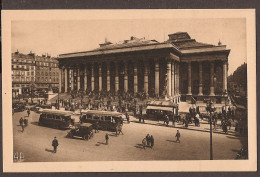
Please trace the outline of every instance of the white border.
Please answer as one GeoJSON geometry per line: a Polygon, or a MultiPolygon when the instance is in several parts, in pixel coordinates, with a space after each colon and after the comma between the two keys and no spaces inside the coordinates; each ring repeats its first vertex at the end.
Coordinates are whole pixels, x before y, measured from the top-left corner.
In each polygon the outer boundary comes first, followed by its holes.
{"type": "Polygon", "coordinates": [[[3,128],[3,171],[8,172],[87,172],[141,172],[145,171],[149,172],[192,171],[256,171],[257,167],[256,134],[256,51],[255,20],[255,10],[230,10],[225,10],[6,10],[2,11],[2,31],[3,51],[2,55],[3,73],[2,82],[3,88],[2,92],[3,100],[2,104],[3,116],[2,124],[3,128]],[[11,97],[12,84],[11,77],[11,20],[72,20],[117,19],[163,19],[186,18],[206,18],[246,18],[247,38],[248,88],[248,122],[249,128],[248,132],[249,136],[249,160],[217,160],[211,161],[207,160],[179,161],[124,161],[76,162],[47,162],[25,163],[13,163],[13,145],[11,105],[12,102],[11,97]]]}

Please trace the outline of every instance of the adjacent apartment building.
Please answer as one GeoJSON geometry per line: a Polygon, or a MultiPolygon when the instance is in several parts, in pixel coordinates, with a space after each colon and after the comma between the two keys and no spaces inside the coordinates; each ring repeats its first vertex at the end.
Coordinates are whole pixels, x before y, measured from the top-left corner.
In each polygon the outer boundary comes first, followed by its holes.
{"type": "Polygon", "coordinates": [[[42,89],[47,89],[51,87],[53,89],[58,88],[58,63],[56,59],[56,58],[46,55],[38,56],[31,52],[29,54],[25,54],[19,53],[19,51],[12,53],[12,88],[13,98],[19,95],[20,94],[24,94],[29,93],[33,89],[41,90],[42,89]]]}

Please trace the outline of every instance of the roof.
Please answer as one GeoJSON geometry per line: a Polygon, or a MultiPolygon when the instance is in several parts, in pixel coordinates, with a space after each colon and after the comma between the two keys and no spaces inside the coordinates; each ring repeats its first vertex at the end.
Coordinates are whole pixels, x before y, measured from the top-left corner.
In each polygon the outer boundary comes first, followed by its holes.
{"type": "Polygon", "coordinates": [[[123,114],[115,111],[106,111],[92,110],[82,110],[82,114],[90,114],[94,115],[109,116],[120,116],[123,114]]]}
{"type": "Polygon", "coordinates": [[[79,125],[82,127],[89,127],[93,125],[90,123],[83,123],[79,125]]]}
{"type": "Polygon", "coordinates": [[[229,52],[231,50],[227,50],[225,45],[221,45],[221,43],[218,43],[220,44],[216,46],[216,45],[199,42],[198,42],[194,39],[191,38],[187,32],[178,32],[169,35],[169,40],[166,42],[168,42],[175,46],[182,52],[180,53],[186,54],[197,53],[206,52],[225,51],[229,52]]]}
{"type": "Polygon", "coordinates": [[[168,107],[156,106],[152,106],[148,105],[146,109],[149,110],[149,109],[152,110],[157,110],[168,111],[173,112],[173,111],[172,107],[168,107]]]}
{"type": "Polygon", "coordinates": [[[68,114],[68,116],[73,114],[73,112],[69,111],[56,110],[48,109],[44,109],[39,112],[43,113],[47,113],[56,114],[67,116],[68,114]]]}
{"type": "Polygon", "coordinates": [[[146,104],[149,105],[157,106],[164,107],[175,107],[178,105],[170,101],[158,101],[152,100],[154,101],[150,101],[150,102],[146,104]]]}
{"type": "Polygon", "coordinates": [[[169,43],[152,43],[154,44],[142,45],[130,45],[123,47],[108,47],[103,49],[105,50],[101,50],[104,48],[100,47],[101,48],[97,49],[90,51],[81,52],[73,53],[61,54],[58,59],[68,58],[79,57],[89,56],[100,55],[111,54],[127,52],[131,52],[149,50],[164,49],[168,48],[170,49],[174,49],[177,51],[179,51],[176,47],[169,43]]]}

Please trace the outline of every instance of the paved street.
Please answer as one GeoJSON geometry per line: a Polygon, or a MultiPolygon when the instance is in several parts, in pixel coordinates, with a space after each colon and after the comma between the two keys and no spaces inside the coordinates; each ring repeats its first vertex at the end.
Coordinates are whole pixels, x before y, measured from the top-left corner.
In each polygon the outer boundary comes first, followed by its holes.
{"type": "MultiPolygon", "coordinates": [[[[209,160],[209,126],[206,122],[202,122],[200,127],[189,126],[189,129],[185,129],[182,125],[177,124],[177,128],[165,127],[162,121],[148,121],[144,124],[138,123],[136,118],[131,117],[131,124],[124,124],[123,129],[124,134],[117,137],[115,137],[113,132],[99,131],[99,133],[95,133],[93,138],[88,141],[86,141],[79,139],[71,139],[65,137],[69,130],[60,130],[39,126],[38,125],[39,114],[32,112],[29,118],[29,124],[22,134],[19,124],[19,120],[21,116],[26,116],[26,111],[19,113],[14,113],[13,118],[14,148],[14,152],[22,152],[25,157],[24,161],[29,162],[73,161],[97,161],[104,160],[108,161],[123,160],[185,160],[209,160]],[[141,145],[141,141],[148,133],[153,135],[155,142],[154,149],[147,148],[144,150],[141,145]],[[50,145],[55,135],[59,141],[58,151],[56,154],[52,153],[53,147],[50,145]],[[181,134],[181,143],[175,143],[175,135],[178,128],[181,134]],[[109,144],[105,146],[105,136],[106,132],[110,135],[109,144]]],[[[244,137],[237,136],[234,132],[234,128],[233,126],[229,135],[223,134],[219,130],[213,134],[213,159],[234,159],[237,153],[237,151],[241,149],[242,143],[248,140],[244,137]]]]}

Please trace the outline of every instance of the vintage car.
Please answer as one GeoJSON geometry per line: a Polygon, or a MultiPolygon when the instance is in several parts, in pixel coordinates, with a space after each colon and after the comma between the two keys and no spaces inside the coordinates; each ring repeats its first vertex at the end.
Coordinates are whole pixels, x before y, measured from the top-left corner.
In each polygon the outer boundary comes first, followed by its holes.
{"type": "Polygon", "coordinates": [[[88,111],[83,111],[81,112],[82,114],[80,118],[80,122],[83,123],[90,123],[97,127],[98,129],[102,130],[106,130],[115,131],[117,126],[121,123],[123,122],[122,114],[114,111],[108,111],[90,110],[86,110],[88,111]]]}
{"type": "Polygon", "coordinates": [[[94,136],[93,131],[93,125],[89,123],[83,123],[81,124],[77,127],[71,129],[67,136],[67,137],[72,138],[79,137],[83,139],[84,140],[88,140],[94,136]]]}
{"type": "Polygon", "coordinates": [[[39,112],[41,112],[39,120],[38,125],[46,126],[58,129],[67,129],[73,127],[74,125],[75,120],[71,118],[71,116],[73,113],[69,111],[54,110],[48,109],[43,109],[43,110],[39,112]]]}
{"type": "Polygon", "coordinates": [[[50,104],[38,104],[37,106],[43,109],[51,109],[52,107],[52,105],[50,104]]]}
{"type": "Polygon", "coordinates": [[[12,106],[14,112],[23,112],[25,109],[25,104],[19,103],[13,103],[12,106]]]}

